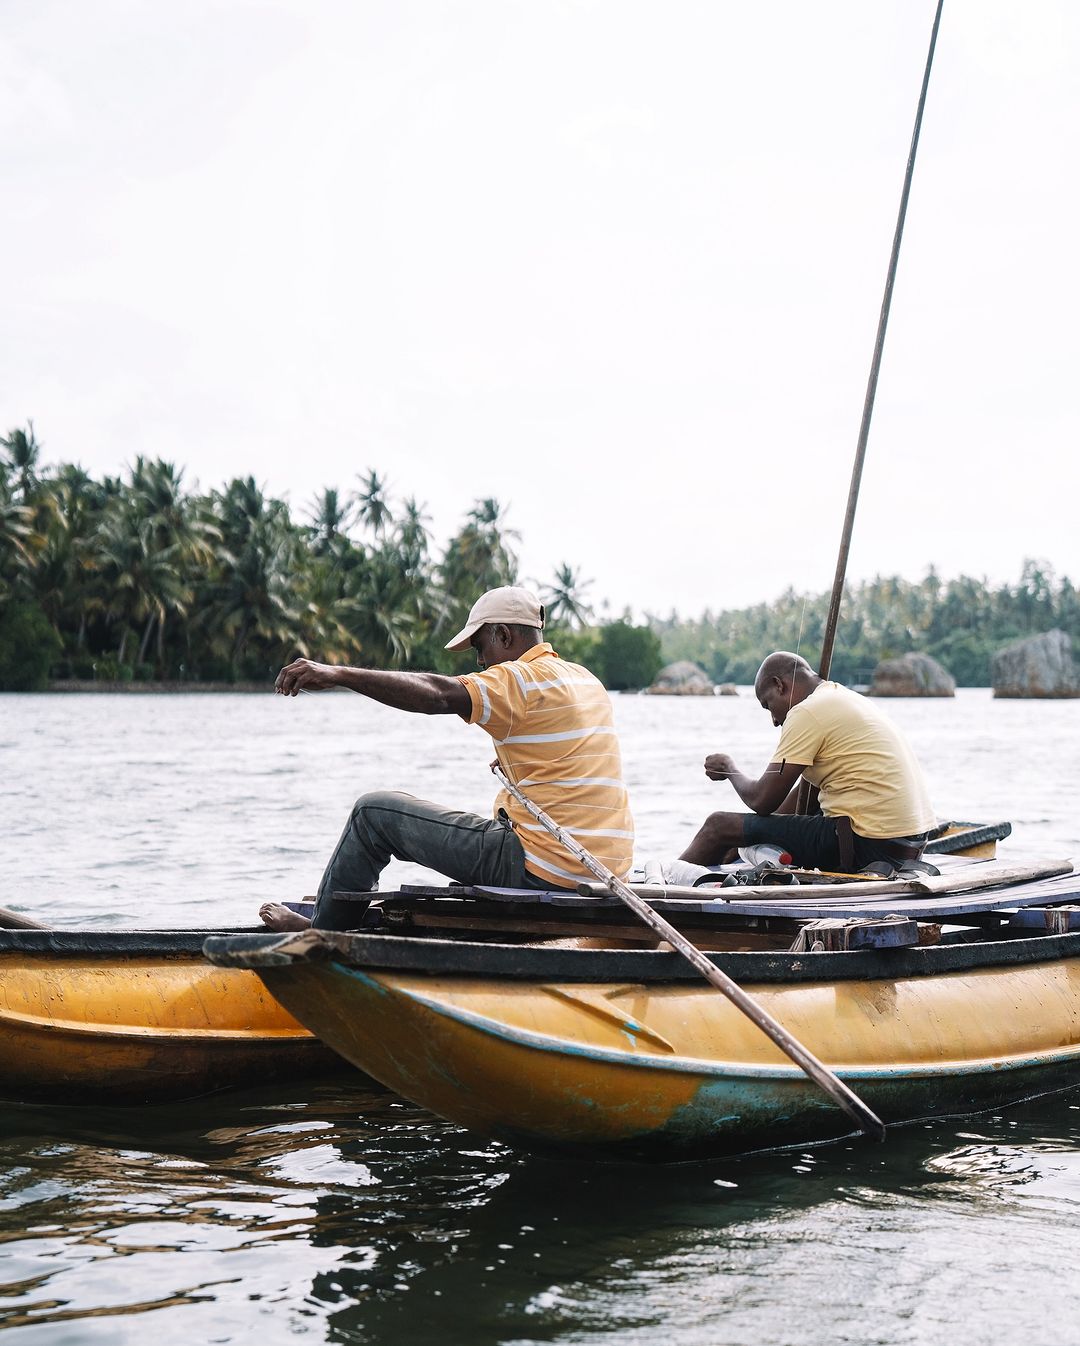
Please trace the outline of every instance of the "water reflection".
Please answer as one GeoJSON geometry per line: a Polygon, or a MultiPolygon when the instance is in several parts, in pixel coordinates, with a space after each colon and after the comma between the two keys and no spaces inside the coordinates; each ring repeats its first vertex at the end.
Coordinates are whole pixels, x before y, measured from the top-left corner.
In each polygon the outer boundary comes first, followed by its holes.
{"type": "Polygon", "coordinates": [[[485,1145],[387,1094],[334,1081],[283,1099],[267,1091],[139,1112],[15,1107],[0,1120],[0,1235],[5,1251],[0,1324],[54,1342],[190,1339],[276,1341],[298,1332],[332,1342],[484,1343],[655,1341],[658,1333],[681,1343],[789,1340],[826,1341],[866,1320],[868,1306],[892,1327],[880,1340],[930,1341],[933,1323],[958,1320],[951,1296],[963,1276],[983,1283],[985,1321],[1018,1313],[990,1277],[994,1267],[1042,1258],[1050,1229],[1058,1260],[1080,1250],[1075,1219],[1080,1188],[1077,1105],[1061,1097],[972,1122],[919,1126],[894,1132],[884,1147],[856,1141],[808,1150],[665,1168],[563,1164],[518,1156],[495,1144],[485,1145]]]}

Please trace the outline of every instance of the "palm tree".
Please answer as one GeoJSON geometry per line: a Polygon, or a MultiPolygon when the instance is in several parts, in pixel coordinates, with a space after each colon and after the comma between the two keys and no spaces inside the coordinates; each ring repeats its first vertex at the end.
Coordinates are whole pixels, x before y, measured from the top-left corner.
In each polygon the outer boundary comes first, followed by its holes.
{"type": "Polygon", "coordinates": [[[0,472],[0,598],[5,597],[11,583],[29,567],[32,553],[32,512],[17,500],[6,472],[0,472]]]}
{"type": "Polygon", "coordinates": [[[409,659],[415,643],[423,628],[423,613],[409,579],[404,573],[393,546],[387,546],[369,555],[364,566],[355,570],[349,578],[346,597],[342,605],[348,627],[366,662],[383,667],[399,667],[409,659]]]}
{"type": "MultiPolygon", "coordinates": [[[[106,526],[103,530],[104,570],[112,591],[105,604],[115,619],[136,620],[143,626],[136,661],[144,664],[155,629],[158,673],[164,672],[166,632],[170,617],[184,617],[194,596],[193,581],[213,560],[220,532],[203,503],[192,499],[183,489],[183,472],[168,462],[137,457],[130,473],[130,483],[119,496],[106,497],[106,526]]],[[[121,664],[127,636],[126,626],[121,637],[121,664]]]]}
{"type": "Polygon", "coordinates": [[[360,520],[377,537],[381,537],[392,520],[392,513],[387,496],[388,486],[385,478],[380,479],[374,469],[369,469],[366,477],[360,478],[361,488],[356,497],[355,503],[360,520]]]}
{"type": "Polygon", "coordinates": [[[548,623],[553,626],[562,626],[570,629],[587,627],[592,615],[592,609],[585,599],[584,592],[593,582],[581,580],[580,572],[565,563],[557,568],[554,583],[543,590],[548,623]]]}
{"type": "Polygon", "coordinates": [[[205,564],[211,559],[220,531],[204,509],[199,509],[182,486],[183,471],[162,460],[148,461],[139,456],[131,473],[131,485],[129,495],[137,517],[148,524],[156,546],[178,547],[189,560],[196,564],[205,564]]]}
{"type": "Polygon", "coordinates": [[[82,468],[64,464],[44,490],[40,515],[45,518],[45,529],[31,575],[31,584],[40,606],[63,638],[75,632],[75,651],[81,651],[84,646],[88,617],[106,608],[99,587],[99,536],[106,497],[82,468]]]}
{"type": "Polygon", "coordinates": [[[119,624],[121,633],[117,654],[117,664],[123,665],[132,628],[142,624],[143,630],[136,661],[144,663],[155,622],[162,628],[169,613],[185,614],[193,594],[184,580],[180,564],[181,550],[178,545],[159,546],[151,521],[138,519],[128,501],[108,511],[101,530],[99,552],[109,593],[108,612],[114,624],[119,624]]]}
{"type": "Polygon", "coordinates": [[[197,629],[207,635],[210,649],[227,660],[235,678],[265,659],[268,664],[297,643],[302,625],[292,578],[303,571],[304,555],[301,536],[291,523],[285,502],[267,498],[252,476],[231,481],[223,492],[214,492],[212,502],[221,532],[212,572],[200,591],[197,629]]]}
{"type": "Polygon", "coordinates": [[[356,507],[355,501],[342,501],[336,488],[325,488],[315,499],[308,512],[311,520],[312,551],[315,556],[322,556],[335,550],[351,525],[356,507]]]}
{"type": "Polygon", "coordinates": [[[419,505],[414,497],[409,497],[402,504],[403,513],[396,526],[395,539],[403,569],[408,573],[419,576],[426,568],[430,536],[427,524],[429,517],[425,512],[425,507],[419,505]]]}
{"type": "Polygon", "coordinates": [[[19,495],[20,503],[29,504],[37,483],[36,471],[42,445],[36,440],[32,421],[28,420],[26,429],[17,428],[10,431],[6,437],[0,436],[0,444],[6,452],[9,465],[17,475],[16,489],[19,495]]]}
{"type": "Polygon", "coordinates": [[[339,662],[348,661],[359,652],[358,643],[349,628],[348,621],[350,610],[345,591],[345,581],[351,571],[342,569],[335,558],[313,557],[310,565],[294,578],[299,592],[297,607],[298,624],[294,634],[295,650],[301,655],[339,662]]]}
{"type": "Polygon", "coordinates": [[[519,540],[519,533],[506,525],[502,506],[494,498],[486,498],[476,502],[467,515],[465,525],[449,543],[439,568],[441,584],[441,610],[437,628],[462,616],[478,595],[489,589],[515,583],[517,571],[517,558],[509,543],[519,540]]]}

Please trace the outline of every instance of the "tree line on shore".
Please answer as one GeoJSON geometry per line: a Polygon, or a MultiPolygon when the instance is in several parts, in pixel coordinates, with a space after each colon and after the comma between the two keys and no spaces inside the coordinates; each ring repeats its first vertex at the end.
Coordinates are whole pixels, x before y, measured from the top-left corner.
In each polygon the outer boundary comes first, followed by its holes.
{"type": "MultiPolygon", "coordinates": [[[[1080,654],[1080,594],[1067,577],[1057,577],[1048,563],[1029,559],[1023,563],[1018,583],[992,586],[987,580],[964,576],[944,581],[931,566],[920,581],[881,577],[846,586],[830,676],[848,685],[869,683],[878,661],[912,652],[926,653],[940,662],[961,686],[990,686],[992,654],[1017,639],[1057,628],[1066,631],[1080,654]]],[[[751,683],[763,653],[775,649],[798,649],[815,667],[820,654],[830,594],[804,595],[789,589],[774,602],[701,615],[698,619],[649,617],[651,626],[660,635],[665,660],[687,659],[699,664],[716,682],[751,683]]]]}
{"type": "MultiPolygon", "coordinates": [[[[414,498],[394,499],[385,478],[370,469],[349,492],[327,487],[296,520],[286,502],[268,495],[250,475],[206,492],[185,489],[182,468],[139,456],[124,476],[96,479],[74,463],[46,466],[31,423],[0,438],[0,691],[42,687],[51,679],[267,682],[282,663],[298,654],[383,667],[467,671],[473,660],[442,649],[480,592],[521,579],[515,548],[520,539],[495,498],[477,500],[446,545],[436,549],[423,507],[414,498]]],[[[1017,584],[997,586],[966,576],[944,581],[932,567],[917,583],[892,576],[850,585],[844,597],[832,676],[849,684],[868,682],[878,661],[915,650],[933,655],[963,686],[989,685],[992,653],[1017,638],[1059,626],[1080,646],[1080,593],[1045,562],[1027,560],[1017,584]]],[[[829,595],[801,595],[790,589],[775,601],[688,618],[673,613],[636,625],[629,614],[596,624],[579,570],[563,562],[549,584],[536,585],[548,608],[549,635],[565,657],[587,664],[615,691],[648,686],[664,661],[692,660],[718,682],[750,683],[763,654],[775,648],[798,649],[814,664],[820,652],[829,595]]]]}
{"type": "MultiPolygon", "coordinates": [[[[475,666],[471,653],[453,655],[441,647],[461,625],[474,599],[487,588],[518,582],[517,534],[507,523],[502,505],[492,497],[476,501],[456,534],[437,553],[423,508],[414,498],[393,499],[385,478],[371,469],[350,492],[325,488],[298,521],[285,501],[269,496],[253,477],[238,478],[205,493],[185,489],[182,469],[158,459],[137,457],[125,476],[96,479],[75,463],[46,466],[31,423],[0,438],[0,690],[40,689],[51,679],[265,682],[289,659],[298,655],[391,668],[423,668],[456,673],[475,666]]],[[[593,628],[583,580],[570,565],[561,564],[550,584],[538,586],[547,605],[550,634],[566,658],[586,659],[612,689],[646,686],[660,666],[659,639],[627,617],[593,628]]]]}

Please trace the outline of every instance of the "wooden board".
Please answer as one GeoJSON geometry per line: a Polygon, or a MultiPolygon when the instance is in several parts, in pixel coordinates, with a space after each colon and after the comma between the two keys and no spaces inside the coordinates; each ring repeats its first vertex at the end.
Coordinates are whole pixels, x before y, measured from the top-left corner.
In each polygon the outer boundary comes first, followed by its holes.
{"type": "MultiPolygon", "coordinates": [[[[650,901],[663,898],[700,899],[704,893],[731,904],[775,898],[778,893],[791,900],[797,894],[819,902],[839,898],[860,902],[872,897],[908,897],[967,893],[985,889],[1010,889],[1029,882],[1073,874],[1072,861],[1064,860],[1027,866],[1007,865],[996,862],[974,862],[938,876],[921,875],[917,877],[869,882],[862,880],[791,886],[736,886],[729,888],[711,884],[692,887],[676,885],[629,885],[636,895],[650,901]]],[[[578,893],[592,895],[607,894],[607,888],[601,883],[583,883],[578,886],[578,893]]]]}
{"type": "MultiPolygon", "coordinates": [[[[870,917],[891,914],[938,922],[949,918],[1020,908],[1031,905],[1080,902],[1080,878],[1069,863],[1024,868],[983,865],[974,866],[965,890],[954,874],[948,880],[954,891],[944,891],[942,878],[924,880],[939,887],[926,893],[907,883],[885,885],[886,892],[868,892],[870,885],[834,884],[786,888],[698,888],[636,889],[657,911],[670,916],[753,917],[769,916],[806,920],[834,917],[870,917]],[[1040,876],[1024,881],[1016,877],[1019,872],[1040,876]],[[1005,875],[1013,876],[1004,887],[1005,875]]],[[[565,909],[567,913],[608,912],[622,904],[599,885],[583,885],[588,891],[577,895],[563,892],[485,887],[412,887],[380,897],[384,905],[398,898],[448,897],[475,898],[491,903],[565,909]]]]}

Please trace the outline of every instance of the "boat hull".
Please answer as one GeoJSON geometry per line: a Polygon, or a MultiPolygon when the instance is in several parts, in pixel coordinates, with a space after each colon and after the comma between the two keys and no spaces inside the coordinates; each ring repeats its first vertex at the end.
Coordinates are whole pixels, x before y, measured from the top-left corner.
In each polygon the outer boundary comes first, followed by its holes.
{"type": "Polygon", "coordinates": [[[159,934],[151,932],[35,932],[0,933],[0,1096],[10,1100],[56,1103],[140,1104],[170,1101],[231,1087],[340,1069],[343,1063],[273,998],[253,972],[208,966],[199,953],[206,932],[159,934]]]}
{"type": "MultiPolygon", "coordinates": [[[[258,968],[270,991],[302,1022],[348,1060],[394,1091],[457,1123],[528,1149],[676,1160],[824,1139],[849,1133],[852,1125],[833,1103],[724,997],[705,985],[617,980],[562,981],[530,976],[458,975],[378,967],[373,957],[343,958],[330,954],[328,961],[301,957],[258,968]]],[[[1030,958],[1026,961],[891,978],[850,975],[859,954],[817,955],[823,969],[849,959],[844,977],[742,980],[751,995],[858,1093],[888,1123],[976,1112],[1080,1084],[1080,957],[1030,958]]],[[[1070,947],[1080,937],[1025,942],[1070,947]]]]}

